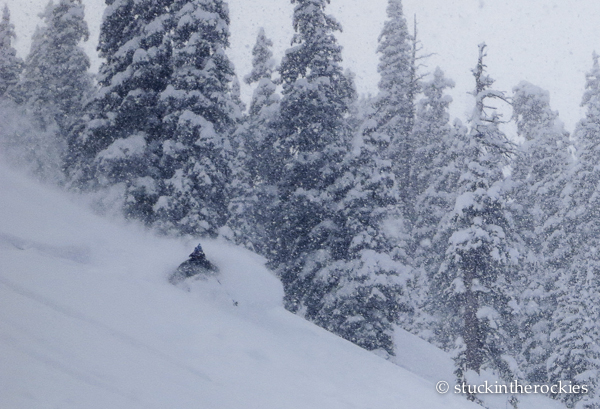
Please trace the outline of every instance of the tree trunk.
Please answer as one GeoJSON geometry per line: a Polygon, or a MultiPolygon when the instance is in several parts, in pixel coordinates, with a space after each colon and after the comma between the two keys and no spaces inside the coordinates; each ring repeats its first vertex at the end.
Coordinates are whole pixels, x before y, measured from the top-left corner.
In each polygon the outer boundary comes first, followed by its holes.
{"type": "Polygon", "coordinates": [[[465,358],[466,370],[473,370],[479,374],[483,359],[482,352],[483,343],[481,337],[481,329],[479,320],[477,316],[477,312],[479,308],[479,302],[477,294],[472,289],[473,280],[477,275],[475,271],[477,269],[470,267],[465,272],[465,285],[466,289],[464,311],[464,340],[466,345],[465,358]]]}

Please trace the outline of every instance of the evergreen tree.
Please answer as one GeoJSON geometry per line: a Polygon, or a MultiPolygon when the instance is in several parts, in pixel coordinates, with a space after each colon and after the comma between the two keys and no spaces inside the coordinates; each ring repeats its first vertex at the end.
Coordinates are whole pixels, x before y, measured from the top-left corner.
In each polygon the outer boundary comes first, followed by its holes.
{"type": "Polygon", "coordinates": [[[517,278],[514,273],[519,254],[516,249],[518,242],[511,234],[512,229],[510,213],[504,196],[502,168],[505,163],[503,156],[511,151],[511,146],[498,127],[499,122],[497,114],[486,112],[488,100],[495,98],[504,98],[502,93],[489,89],[494,81],[485,74],[483,61],[485,44],[479,46],[479,58],[477,68],[473,71],[476,81],[475,99],[476,104],[471,120],[470,138],[453,214],[449,228],[452,233],[449,240],[445,260],[434,280],[446,308],[447,329],[458,336],[457,373],[460,380],[464,381],[468,371],[479,373],[484,367],[494,370],[506,380],[511,374],[511,368],[506,356],[512,352],[512,343],[515,333],[510,304],[513,287],[517,278]]]}
{"type": "Polygon", "coordinates": [[[203,0],[194,1],[176,0],[173,6],[176,24],[172,33],[173,49],[173,72],[166,88],[160,95],[160,105],[164,115],[162,168],[166,186],[155,207],[159,221],[158,225],[162,230],[187,234],[215,236],[228,219],[227,187],[231,177],[233,156],[230,135],[241,113],[231,94],[231,83],[234,78],[233,66],[224,51],[229,44],[229,17],[227,4],[220,0],[203,0]]]}
{"type": "MultiPolygon", "coordinates": [[[[414,219],[412,233],[412,242],[417,243],[414,247],[413,264],[419,273],[421,284],[417,287],[423,293],[428,289],[427,279],[438,271],[445,254],[448,240],[447,231],[441,228],[446,215],[453,209],[458,185],[460,165],[457,161],[463,154],[466,132],[460,125],[452,127],[449,122],[448,107],[452,100],[444,91],[448,88],[454,86],[454,82],[446,78],[438,67],[434,72],[431,81],[422,84],[423,97],[417,104],[415,123],[412,134],[415,145],[413,162],[418,165],[411,168],[412,189],[415,195],[414,219]]],[[[433,335],[425,333],[431,329],[431,324],[425,326],[421,331],[426,331],[421,335],[429,338],[433,335]]],[[[418,297],[422,303],[428,302],[424,293],[418,297]]]]}
{"type": "Polygon", "coordinates": [[[271,51],[272,41],[266,37],[265,30],[260,28],[253,51],[253,69],[244,79],[248,85],[256,84],[248,114],[234,136],[236,157],[229,194],[231,198],[229,208],[231,215],[228,225],[232,230],[235,241],[262,254],[266,254],[266,226],[271,221],[269,216],[274,209],[269,207],[276,201],[273,185],[269,184],[273,170],[272,145],[275,129],[274,125],[278,112],[280,98],[276,91],[276,86],[272,80],[275,64],[271,51]]]}
{"type": "Polygon", "coordinates": [[[355,94],[352,82],[341,70],[341,49],[333,34],[341,28],[335,19],[324,13],[328,0],[291,0],[295,5],[293,22],[296,33],[292,41],[293,47],[287,50],[280,68],[283,85],[283,93],[277,125],[278,131],[273,145],[274,168],[283,171],[270,174],[272,184],[278,188],[276,208],[267,232],[274,240],[269,244],[272,264],[281,277],[286,291],[286,307],[292,311],[299,312],[309,319],[314,319],[322,308],[323,298],[331,289],[333,277],[317,277],[317,272],[342,256],[339,234],[340,225],[335,213],[335,203],[339,193],[335,191],[334,183],[341,175],[341,164],[350,139],[346,117],[355,94]]]}
{"type": "Polygon", "coordinates": [[[401,211],[399,189],[391,160],[384,157],[391,143],[379,133],[369,133],[359,129],[344,163],[345,175],[338,180],[336,191],[345,192],[337,204],[341,228],[339,236],[343,237],[342,259],[325,266],[318,273],[319,280],[328,279],[323,285],[331,285],[331,290],[325,295],[324,304],[315,321],[327,329],[366,349],[378,351],[387,355],[395,355],[393,340],[394,325],[400,324],[408,329],[414,319],[415,310],[414,287],[415,283],[414,276],[406,250],[409,234],[406,221],[401,211]]]}
{"type": "Polygon", "coordinates": [[[413,239],[416,243],[414,264],[420,271],[426,281],[425,311],[431,316],[432,321],[429,326],[430,332],[425,332],[421,335],[444,350],[451,351],[456,348],[456,339],[460,335],[456,327],[449,325],[447,318],[448,307],[445,295],[446,286],[439,286],[447,277],[439,274],[447,255],[448,244],[454,232],[452,228],[456,215],[455,210],[456,201],[462,190],[464,168],[473,151],[469,149],[471,142],[471,136],[469,130],[460,120],[456,119],[453,124],[448,138],[441,146],[445,149],[435,161],[435,165],[431,171],[432,179],[427,190],[417,197],[416,206],[416,219],[413,239]]]}
{"type": "Polygon", "coordinates": [[[236,104],[239,111],[239,116],[247,109],[246,104],[242,101],[241,96],[241,86],[238,77],[234,74],[233,78],[231,82],[231,97],[232,101],[236,104]]]}
{"type": "Polygon", "coordinates": [[[446,89],[454,87],[454,82],[444,77],[443,71],[439,67],[434,71],[432,80],[422,85],[423,98],[417,104],[415,123],[412,133],[415,142],[414,162],[420,164],[418,168],[412,169],[414,184],[413,189],[417,196],[422,195],[430,185],[435,176],[439,164],[437,162],[443,155],[450,141],[452,129],[449,123],[448,108],[453,99],[445,93],[446,89]]]}
{"type": "Polygon", "coordinates": [[[6,160],[13,167],[23,171],[45,183],[60,185],[64,183],[63,162],[64,146],[56,140],[54,130],[45,131],[41,130],[35,125],[36,121],[32,114],[8,98],[0,98],[0,146],[2,161],[6,160]]]}
{"type": "MultiPolygon", "coordinates": [[[[263,79],[271,80],[275,67],[275,63],[272,52],[273,42],[266,35],[264,28],[260,27],[255,44],[252,51],[252,70],[243,80],[249,85],[260,82],[263,79]]],[[[256,104],[260,105],[265,101],[257,97],[261,93],[257,90],[252,101],[256,103],[250,106],[255,106],[254,111],[257,110],[256,104]]]]}
{"type": "Polygon", "coordinates": [[[36,119],[37,126],[44,130],[50,130],[56,127],[58,141],[66,146],[68,136],[71,129],[81,118],[85,100],[90,96],[92,89],[92,78],[88,71],[90,64],[89,58],[79,44],[88,39],[89,35],[87,24],[84,19],[84,7],[80,0],[60,0],[55,6],[51,1],[42,15],[45,25],[37,30],[34,36],[30,52],[26,60],[22,79],[15,93],[19,101],[25,103],[36,119]]]}
{"type": "MultiPolygon", "coordinates": [[[[600,327],[598,323],[600,299],[598,295],[598,278],[595,274],[595,264],[593,259],[585,266],[578,265],[572,274],[564,277],[558,282],[563,290],[559,292],[558,305],[553,317],[555,321],[556,328],[550,335],[550,343],[555,346],[547,360],[548,382],[571,382],[571,386],[586,387],[588,393],[574,393],[555,395],[569,407],[574,407],[584,409],[596,409],[600,407],[599,385],[598,381],[600,374],[600,347],[598,341],[600,337],[600,327]]],[[[587,253],[590,257],[594,255],[587,253]]]]}
{"type": "Polygon", "coordinates": [[[98,48],[99,54],[105,61],[101,66],[98,79],[100,88],[87,108],[87,116],[80,127],[74,130],[70,148],[75,158],[69,172],[77,188],[110,188],[119,192],[126,215],[150,222],[154,221],[153,206],[158,198],[158,185],[163,176],[159,167],[159,161],[163,137],[161,107],[159,103],[159,96],[170,80],[171,69],[171,45],[165,35],[171,30],[172,20],[170,10],[172,0],[106,0],[107,6],[102,23],[98,48]]]}
{"type": "Polygon", "coordinates": [[[7,92],[17,84],[23,68],[23,61],[16,55],[16,51],[12,45],[12,41],[16,37],[14,25],[10,21],[10,13],[7,5],[5,5],[0,23],[0,97],[7,95],[7,92]]]}
{"type": "Polygon", "coordinates": [[[375,110],[373,117],[375,121],[372,128],[366,131],[380,133],[390,141],[390,148],[386,155],[393,163],[394,169],[399,185],[405,212],[412,210],[410,204],[412,199],[411,195],[410,178],[412,156],[414,152],[414,144],[411,137],[415,114],[415,100],[419,85],[416,72],[415,39],[409,33],[403,13],[401,0],[389,0],[387,10],[387,20],[379,37],[378,53],[380,53],[380,60],[378,68],[381,78],[378,85],[379,93],[374,104],[375,110]]]}
{"type": "Polygon", "coordinates": [[[516,122],[518,134],[524,140],[513,163],[512,178],[516,185],[514,192],[515,199],[527,211],[518,219],[522,237],[530,249],[536,254],[541,253],[544,243],[552,232],[548,231],[542,237],[536,227],[542,226],[560,210],[560,195],[566,184],[565,170],[570,164],[568,133],[564,129],[562,124],[558,119],[558,114],[550,109],[548,93],[527,82],[521,82],[514,90],[513,105],[513,116],[516,122]]]}
{"type": "Polygon", "coordinates": [[[599,329],[598,324],[600,317],[598,306],[600,305],[599,292],[600,262],[597,250],[599,245],[600,229],[598,214],[599,199],[596,188],[600,182],[600,170],[597,165],[600,134],[600,66],[598,62],[598,55],[594,54],[594,62],[592,70],[587,74],[586,88],[581,105],[586,108],[586,116],[577,124],[574,134],[574,138],[577,150],[577,161],[572,172],[572,186],[568,187],[568,194],[563,201],[563,224],[565,231],[562,237],[559,261],[566,261],[570,263],[569,268],[561,271],[558,295],[558,305],[553,317],[556,328],[551,335],[550,342],[555,346],[547,364],[549,377],[551,381],[568,379],[577,385],[588,385],[590,391],[585,398],[574,393],[560,398],[572,407],[577,401],[577,407],[598,408],[599,389],[597,383],[600,366],[599,329]]]}
{"type": "Polygon", "coordinates": [[[527,246],[522,251],[528,255],[523,259],[521,270],[528,272],[522,276],[526,279],[525,289],[519,296],[521,306],[520,323],[520,335],[526,376],[530,382],[542,383],[547,381],[546,362],[552,349],[549,336],[554,327],[553,314],[556,308],[556,283],[569,264],[565,258],[564,233],[562,205],[572,159],[569,150],[569,136],[558,119],[558,114],[550,109],[548,92],[527,82],[521,82],[513,91],[513,117],[516,121],[518,133],[524,140],[513,162],[512,179],[514,183],[513,196],[520,209],[515,218],[517,231],[527,246]]]}

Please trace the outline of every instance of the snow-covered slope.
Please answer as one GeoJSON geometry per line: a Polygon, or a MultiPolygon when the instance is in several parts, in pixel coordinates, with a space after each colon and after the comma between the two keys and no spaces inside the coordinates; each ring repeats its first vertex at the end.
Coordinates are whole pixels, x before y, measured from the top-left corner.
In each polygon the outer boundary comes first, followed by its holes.
{"type": "Polygon", "coordinates": [[[281,284],[263,266],[263,259],[247,251],[220,242],[202,242],[206,253],[222,270],[218,280],[192,282],[183,287],[168,285],[167,276],[188,255],[196,242],[159,238],[135,226],[106,221],[78,205],[63,194],[38,185],[0,165],[0,408],[147,409],[230,409],[443,408],[478,408],[458,396],[436,394],[432,380],[426,379],[363,350],[283,310],[281,284]]]}
{"type": "MultiPolygon", "coordinates": [[[[421,377],[433,383],[445,380],[450,385],[455,385],[454,364],[450,355],[416,336],[397,327],[395,333],[394,342],[398,346],[397,355],[394,359],[398,365],[421,377]]],[[[517,406],[521,409],[565,409],[566,407],[558,401],[549,398],[542,394],[520,394],[516,396],[519,402],[517,406]]],[[[512,396],[508,394],[480,394],[478,396],[488,409],[501,409],[512,408],[509,400],[512,396]]],[[[490,373],[482,372],[480,379],[476,384],[482,384],[486,380],[491,384],[506,384],[497,377],[490,373]]]]}

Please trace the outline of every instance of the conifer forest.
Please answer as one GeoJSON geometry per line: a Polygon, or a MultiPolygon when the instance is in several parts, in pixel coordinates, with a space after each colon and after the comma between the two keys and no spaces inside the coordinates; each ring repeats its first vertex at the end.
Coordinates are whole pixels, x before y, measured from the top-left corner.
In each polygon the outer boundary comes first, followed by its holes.
{"type": "MultiPolygon", "coordinates": [[[[571,133],[566,131],[545,90],[524,80],[509,90],[495,89],[494,68],[486,59],[491,50],[482,40],[471,64],[473,109],[466,121],[450,117],[452,79],[445,76],[443,67],[424,67],[428,47],[419,40],[412,16],[405,16],[401,0],[387,0],[387,14],[378,41],[378,92],[371,96],[358,95],[352,72],[345,69],[337,36],[343,27],[328,11],[329,0],[292,0],[294,34],[282,59],[275,60],[269,31],[257,30],[250,72],[236,72],[228,54],[230,42],[230,10],[226,0],[107,0],[96,50],[102,61],[98,73],[90,72],[90,58],[80,45],[90,36],[81,0],[53,0],[45,7],[26,59],[18,56],[13,44],[18,30],[5,6],[0,24],[0,152],[3,160],[60,189],[87,197],[98,214],[120,216],[167,237],[218,238],[260,254],[283,285],[285,309],[387,360],[398,355],[393,331],[404,329],[452,355],[457,382],[465,382],[485,370],[506,382],[585,385],[589,394],[547,394],[570,408],[600,409],[600,56],[591,55],[581,102],[584,114],[571,133]],[[252,101],[242,101],[241,82],[252,88],[252,101]]],[[[481,404],[476,394],[467,394],[468,399],[481,404]]]]}

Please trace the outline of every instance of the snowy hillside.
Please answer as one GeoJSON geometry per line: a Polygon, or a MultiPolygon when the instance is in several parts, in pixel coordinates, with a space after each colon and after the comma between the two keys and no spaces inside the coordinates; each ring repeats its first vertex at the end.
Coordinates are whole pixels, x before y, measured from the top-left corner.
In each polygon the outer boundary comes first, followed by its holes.
{"type": "Polygon", "coordinates": [[[167,274],[184,259],[196,243],[157,238],[136,227],[114,224],[93,215],[60,194],[38,185],[1,166],[0,175],[0,408],[12,409],[43,408],[103,409],[196,408],[208,409],[269,408],[462,408],[477,407],[456,396],[436,394],[434,383],[383,360],[285,311],[281,305],[282,285],[261,265],[261,258],[251,253],[222,243],[203,242],[206,253],[223,271],[218,282],[192,282],[187,290],[167,284],[167,274]]]}
{"type": "MultiPolygon", "coordinates": [[[[397,328],[395,335],[395,343],[398,347],[398,352],[395,361],[398,365],[434,384],[441,380],[446,381],[450,385],[454,385],[455,381],[454,371],[455,367],[452,359],[449,354],[426,342],[414,335],[397,328]]],[[[557,400],[553,400],[541,394],[518,394],[518,409],[565,409],[566,407],[557,400]]],[[[512,407],[509,401],[511,396],[507,394],[481,394],[477,395],[488,409],[504,409],[512,407]]],[[[497,376],[482,371],[480,385],[486,380],[491,384],[495,383],[504,384],[497,376]]]]}

